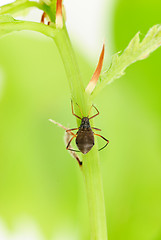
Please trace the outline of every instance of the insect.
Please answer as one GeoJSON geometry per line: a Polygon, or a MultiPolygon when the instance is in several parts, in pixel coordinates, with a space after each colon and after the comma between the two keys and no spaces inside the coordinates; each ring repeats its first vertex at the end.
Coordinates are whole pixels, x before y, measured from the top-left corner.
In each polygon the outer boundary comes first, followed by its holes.
{"type": "MultiPolygon", "coordinates": [[[[101,129],[95,128],[90,126],[90,124],[89,120],[99,115],[99,112],[97,108],[93,105],[91,107],[89,113],[87,117],[83,117],[83,113],[82,116],[82,118],[76,115],[73,110],[73,104],[71,100],[71,102],[72,114],[81,120],[81,123],[79,128],[74,128],[66,130],[66,132],[70,132],[73,136],[72,137],[69,141],[66,147],[67,150],[78,152],[82,152],[84,154],[88,153],[91,150],[95,143],[94,139],[94,135],[98,136],[105,140],[106,142],[106,143],[103,147],[99,149],[99,151],[103,149],[108,145],[109,141],[109,140],[98,134],[94,133],[92,129],[99,131],[101,131],[101,129]],[[71,143],[74,138],[76,138],[76,144],[79,150],[69,149],[71,143]],[[89,117],[90,112],[92,108],[93,106],[97,112],[96,114],[91,117],[89,117]],[[73,133],[74,130],[78,130],[76,134],[73,133]]],[[[80,106],[77,103],[78,107],[80,106]]]]}

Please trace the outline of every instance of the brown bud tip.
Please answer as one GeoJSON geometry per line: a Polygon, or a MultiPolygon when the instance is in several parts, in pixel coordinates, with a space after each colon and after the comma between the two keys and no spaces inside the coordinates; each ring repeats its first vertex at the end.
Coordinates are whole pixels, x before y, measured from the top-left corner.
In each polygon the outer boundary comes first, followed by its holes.
{"type": "Polygon", "coordinates": [[[63,22],[62,9],[62,0],[57,0],[56,11],[56,28],[60,28],[60,30],[63,26],[63,22]]]}
{"type": "Polygon", "coordinates": [[[46,13],[44,11],[41,18],[41,23],[44,23],[46,13]]]}
{"type": "Polygon", "coordinates": [[[92,93],[96,85],[100,75],[102,69],[104,57],[105,48],[105,44],[103,44],[103,46],[99,60],[98,64],[94,73],[89,83],[86,88],[86,92],[90,94],[92,93]]]}

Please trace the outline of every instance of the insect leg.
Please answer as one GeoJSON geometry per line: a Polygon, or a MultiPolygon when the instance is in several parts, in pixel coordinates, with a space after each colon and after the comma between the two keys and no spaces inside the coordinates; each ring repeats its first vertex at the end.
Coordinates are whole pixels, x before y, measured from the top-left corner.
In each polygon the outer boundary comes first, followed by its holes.
{"type": "Polygon", "coordinates": [[[72,151],[77,152],[81,152],[78,150],[70,149],[69,147],[71,143],[75,136],[76,138],[76,136],[75,134],[70,140],[67,145],[66,149],[72,151]]]}
{"type": "MultiPolygon", "coordinates": [[[[90,119],[91,119],[97,116],[98,114],[99,116],[99,112],[97,108],[93,105],[92,105],[95,109],[97,112],[98,113],[89,118],[90,119]]],[[[91,109],[90,108],[90,110],[91,110],[91,109]]]]}
{"type": "Polygon", "coordinates": [[[103,147],[98,150],[99,151],[103,149],[108,145],[109,141],[110,140],[108,140],[102,136],[98,134],[93,133],[95,134],[94,135],[98,136],[105,140],[107,142],[103,147]]]}
{"type": "MultiPolygon", "coordinates": [[[[69,152],[72,157],[76,159],[80,167],[82,166],[82,162],[78,156],[73,149],[69,149],[68,147],[68,150],[71,150],[69,152]]],[[[70,132],[68,132],[67,134],[66,132],[65,139],[66,144],[68,144],[70,137],[70,132]]],[[[73,135],[75,135],[74,133],[73,135]]],[[[70,148],[70,145],[69,146],[70,148]]]]}
{"type": "Polygon", "coordinates": [[[68,148],[67,150],[75,152],[81,152],[81,151],[73,149],[68,148]]]}
{"type": "Polygon", "coordinates": [[[66,147],[67,151],[68,150],[71,142],[76,136],[75,134],[69,141],[66,147]]]}
{"type": "Polygon", "coordinates": [[[78,130],[80,128],[75,128],[71,129],[67,129],[66,132],[74,136],[76,135],[71,131],[76,130],[78,130]]]}
{"type": "Polygon", "coordinates": [[[99,131],[100,131],[102,130],[94,127],[90,127],[93,129],[99,131]]]}
{"type": "Polygon", "coordinates": [[[76,117],[80,119],[82,118],[78,116],[74,113],[73,107],[73,103],[71,99],[71,102],[72,114],[76,117]]]}
{"type": "Polygon", "coordinates": [[[74,128],[72,129],[67,129],[66,132],[73,131],[74,130],[78,130],[80,128],[74,128]]]}

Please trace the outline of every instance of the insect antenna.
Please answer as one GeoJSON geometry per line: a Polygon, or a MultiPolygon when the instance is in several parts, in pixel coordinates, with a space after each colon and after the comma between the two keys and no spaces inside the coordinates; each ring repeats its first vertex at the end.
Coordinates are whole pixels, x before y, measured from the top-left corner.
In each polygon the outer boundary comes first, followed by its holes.
{"type": "Polygon", "coordinates": [[[81,113],[83,119],[83,114],[81,109],[79,105],[76,103],[77,107],[78,106],[81,113]]]}
{"type": "MultiPolygon", "coordinates": [[[[75,114],[73,108],[73,101],[71,99],[71,102],[72,114],[76,117],[80,119],[82,119],[82,118],[75,114]]],[[[79,106],[79,105],[78,104],[78,106],[79,106]]]]}

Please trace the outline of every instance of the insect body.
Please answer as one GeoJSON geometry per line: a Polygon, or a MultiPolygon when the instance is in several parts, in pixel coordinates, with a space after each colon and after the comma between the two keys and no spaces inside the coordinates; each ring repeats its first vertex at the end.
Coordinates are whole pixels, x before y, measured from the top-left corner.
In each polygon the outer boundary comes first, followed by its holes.
{"type": "Polygon", "coordinates": [[[88,153],[92,148],[94,145],[94,134],[92,130],[89,122],[89,118],[87,117],[83,117],[82,120],[81,124],[77,133],[76,142],[76,144],[79,150],[84,154],[88,153]]]}
{"type": "MultiPolygon", "coordinates": [[[[92,129],[96,130],[101,131],[101,129],[95,128],[90,126],[90,124],[89,120],[99,115],[99,112],[97,108],[93,105],[92,104],[91,108],[93,107],[96,109],[97,113],[91,117],[89,119],[89,113],[87,117],[82,117],[82,118],[76,115],[73,111],[73,105],[71,101],[72,110],[72,114],[76,117],[80,119],[81,119],[81,124],[79,128],[75,128],[66,130],[66,132],[70,132],[73,136],[68,143],[66,149],[72,151],[81,152],[84,154],[88,153],[91,150],[95,143],[94,140],[94,135],[98,136],[102,138],[106,141],[106,144],[100,149],[98,150],[101,150],[107,146],[109,142],[107,139],[100,135],[93,132],[92,129]],[[79,150],[69,149],[71,141],[76,137],[76,144],[79,150]],[[75,135],[72,131],[74,130],[78,130],[76,134],[75,135]]],[[[91,112],[91,109],[90,110],[91,112]]]]}

